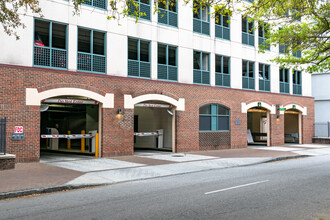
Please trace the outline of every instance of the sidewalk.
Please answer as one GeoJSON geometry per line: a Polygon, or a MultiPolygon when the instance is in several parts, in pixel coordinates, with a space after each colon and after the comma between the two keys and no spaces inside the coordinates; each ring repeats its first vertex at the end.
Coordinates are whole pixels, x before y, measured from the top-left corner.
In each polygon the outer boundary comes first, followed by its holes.
{"type": "Polygon", "coordinates": [[[44,193],[68,189],[116,183],[188,173],[208,170],[250,165],[282,159],[300,157],[304,155],[317,155],[330,154],[330,145],[297,145],[289,145],[277,147],[261,147],[198,152],[182,153],[175,154],[167,152],[139,152],[132,156],[126,156],[107,158],[96,158],[83,156],[61,155],[43,155],[40,163],[28,163],[16,164],[16,168],[13,170],[0,171],[0,200],[3,199],[27,195],[44,193]]]}

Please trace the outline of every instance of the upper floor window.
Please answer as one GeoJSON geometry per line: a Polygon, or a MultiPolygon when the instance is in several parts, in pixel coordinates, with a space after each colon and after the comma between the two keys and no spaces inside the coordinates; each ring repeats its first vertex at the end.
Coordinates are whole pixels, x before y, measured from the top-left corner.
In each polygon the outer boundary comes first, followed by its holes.
{"type": "Polygon", "coordinates": [[[258,33],[259,37],[258,35],[258,44],[261,45],[265,46],[267,50],[270,50],[270,45],[266,42],[268,35],[269,28],[267,24],[265,23],[261,23],[260,25],[259,23],[258,33]]]}
{"type": "MultiPolygon", "coordinates": [[[[210,22],[209,7],[200,7],[196,10],[198,11],[194,11],[193,17],[193,31],[199,33],[207,35],[211,34],[210,33],[210,22]]],[[[194,1],[194,5],[199,5],[199,3],[198,1],[194,1]]]]}
{"type": "Polygon", "coordinates": [[[230,40],[230,22],[229,24],[230,17],[227,15],[225,15],[217,14],[215,18],[215,37],[224,39],[229,40],[230,40]]]}
{"type": "Polygon", "coordinates": [[[158,44],[158,79],[176,81],[178,80],[177,67],[177,48],[175,47],[163,44],[158,44]]]}
{"type": "Polygon", "coordinates": [[[249,22],[248,19],[249,18],[242,17],[242,43],[248,45],[253,46],[255,45],[254,36],[254,23],[253,21],[249,22]]]}
{"type": "Polygon", "coordinates": [[[205,84],[209,85],[210,84],[210,80],[209,61],[209,54],[204,52],[194,51],[193,60],[194,58],[194,62],[193,78],[193,82],[197,84],[205,84]]]}
{"type": "Polygon", "coordinates": [[[259,67],[259,90],[262,91],[270,91],[270,65],[262,64],[260,62],[259,67]]]}
{"type": "Polygon", "coordinates": [[[132,38],[128,38],[128,76],[140,77],[145,78],[150,78],[151,76],[150,51],[150,42],[148,41],[132,38]]]}
{"type": "Polygon", "coordinates": [[[298,57],[296,58],[301,58],[301,51],[299,50],[295,52],[293,52],[293,56],[298,57]]]}
{"type": "Polygon", "coordinates": [[[134,0],[134,3],[132,2],[129,3],[129,10],[128,14],[130,15],[134,14],[138,11],[140,13],[136,14],[139,18],[151,21],[151,14],[150,9],[151,11],[150,2],[149,0],[134,0]]]}
{"type": "Polygon", "coordinates": [[[34,48],[34,65],[39,66],[56,68],[67,69],[67,25],[55,22],[35,19],[34,48]]]}
{"type": "Polygon", "coordinates": [[[302,94],[301,79],[301,71],[298,71],[294,70],[293,75],[293,94],[297,95],[301,95],[302,94]]]}
{"type": "Polygon", "coordinates": [[[220,86],[230,87],[230,58],[225,56],[216,55],[215,58],[215,85],[220,86]]]}
{"type": "Polygon", "coordinates": [[[199,130],[202,131],[229,131],[230,127],[230,110],[227,108],[221,105],[217,104],[208,104],[201,107],[200,106],[199,113],[199,130]]]}
{"type": "Polygon", "coordinates": [[[254,62],[245,60],[242,60],[242,88],[245,89],[249,89],[254,90],[255,88],[254,70],[254,62]]]}
{"type": "Polygon", "coordinates": [[[281,68],[279,70],[280,86],[280,93],[285,93],[289,94],[290,93],[289,76],[289,69],[281,68]]]}
{"type": "Polygon", "coordinates": [[[80,2],[83,4],[84,4],[92,6],[96,8],[105,9],[107,9],[107,1],[105,0],[85,0],[80,2]]]}
{"type": "Polygon", "coordinates": [[[105,43],[105,33],[103,32],[82,28],[78,28],[78,43],[77,66],[77,70],[82,71],[102,73],[106,73],[106,66],[105,43]]]}
{"type": "Polygon", "coordinates": [[[162,24],[166,24],[175,27],[177,27],[178,21],[177,5],[176,0],[166,0],[166,5],[165,2],[161,1],[159,1],[158,10],[159,10],[158,15],[158,22],[162,24]]]}

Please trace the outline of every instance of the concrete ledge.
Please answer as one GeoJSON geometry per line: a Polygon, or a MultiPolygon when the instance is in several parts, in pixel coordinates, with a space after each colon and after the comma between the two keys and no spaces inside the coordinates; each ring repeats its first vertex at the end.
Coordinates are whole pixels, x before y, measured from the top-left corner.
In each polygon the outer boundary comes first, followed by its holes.
{"type": "Polygon", "coordinates": [[[330,144],[330,138],[328,137],[313,137],[312,139],[312,143],[323,144],[330,144]]]}
{"type": "Polygon", "coordinates": [[[16,156],[12,154],[8,154],[4,155],[0,155],[0,170],[14,169],[15,167],[15,162],[16,156]]]}

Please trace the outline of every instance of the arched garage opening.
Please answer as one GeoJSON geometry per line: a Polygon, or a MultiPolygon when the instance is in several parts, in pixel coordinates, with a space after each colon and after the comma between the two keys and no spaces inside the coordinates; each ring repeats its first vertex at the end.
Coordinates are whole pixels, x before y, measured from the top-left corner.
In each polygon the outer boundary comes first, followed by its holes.
{"type": "Polygon", "coordinates": [[[42,100],[40,111],[41,116],[40,129],[41,134],[40,147],[41,152],[53,152],[70,153],[94,156],[98,152],[99,146],[95,138],[98,138],[100,125],[99,102],[86,97],[78,96],[58,96],[42,100]]]}
{"type": "Polygon", "coordinates": [[[247,139],[248,145],[266,146],[270,146],[270,114],[275,112],[275,111],[274,107],[267,104],[268,103],[260,102],[254,102],[244,106],[244,110],[242,104],[242,112],[246,111],[247,113],[247,139]]]}
{"type": "Polygon", "coordinates": [[[184,111],[184,99],[176,100],[167,96],[159,94],[146,94],[134,98],[130,95],[125,95],[125,108],[129,108],[134,109],[134,152],[155,150],[176,152],[175,143],[175,138],[176,134],[175,127],[176,110],[184,111]]]}
{"type": "Polygon", "coordinates": [[[60,88],[48,90],[39,93],[37,89],[27,88],[26,91],[26,105],[40,106],[41,121],[40,124],[40,151],[44,150],[50,152],[54,152],[82,154],[92,155],[98,157],[101,155],[101,140],[101,108],[113,108],[113,94],[108,93],[103,96],[97,93],[88,90],[76,88],[60,88]]]}
{"type": "Polygon", "coordinates": [[[285,143],[293,143],[302,144],[302,113],[301,111],[297,109],[295,105],[292,106],[285,110],[284,115],[284,137],[285,143]]]}

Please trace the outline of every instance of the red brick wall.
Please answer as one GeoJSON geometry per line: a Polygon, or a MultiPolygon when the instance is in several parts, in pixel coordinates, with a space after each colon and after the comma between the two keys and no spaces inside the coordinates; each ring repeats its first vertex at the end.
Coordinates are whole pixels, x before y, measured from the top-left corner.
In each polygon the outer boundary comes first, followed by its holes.
{"type": "MultiPolygon", "coordinates": [[[[221,104],[231,109],[231,138],[231,148],[243,148],[247,146],[247,115],[241,112],[241,102],[249,103],[256,101],[262,101],[271,105],[276,104],[285,105],[291,103],[307,107],[308,115],[303,117],[303,143],[311,143],[314,130],[314,98],[306,97],[235,89],[175,83],[160,81],[108,76],[46,69],[0,65],[0,73],[3,79],[0,83],[0,117],[8,116],[7,131],[7,152],[15,154],[18,162],[38,161],[40,153],[39,141],[40,133],[40,116],[39,107],[25,105],[25,88],[37,88],[39,92],[51,89],[67,87],[87,89],[102,95],[106,93],[115,93],[115,104],[114,109],[102,109],[101,132],[102,156],[123,155],[133,154],[133,132],[134,110],[124,109],[124,94],[130,94],[135,96],[154,93],[167,95],[175,99],[185,98],[185,112],[177,111],[176,118],[176,152],[199,151],[199,107],[205,104],[212,103],[221,104]],[[24,126],[25,140],[19,141],[11,141],[10,136],[15,125],[24,126]],[[114,118],[118,108],[122,108],[124,117],[120,120],[114,118]],[[240,125],[234,124],[237,119],[241,121],[240,125]]],[[[284,143],[284,116],[278,122],[275,115],[271,115],[271,145],[279,145],[284,143]]]]}

